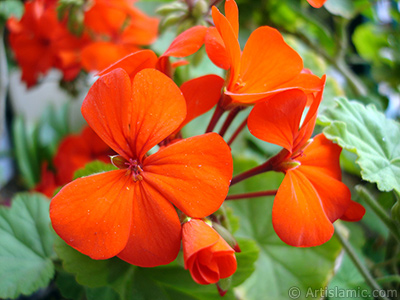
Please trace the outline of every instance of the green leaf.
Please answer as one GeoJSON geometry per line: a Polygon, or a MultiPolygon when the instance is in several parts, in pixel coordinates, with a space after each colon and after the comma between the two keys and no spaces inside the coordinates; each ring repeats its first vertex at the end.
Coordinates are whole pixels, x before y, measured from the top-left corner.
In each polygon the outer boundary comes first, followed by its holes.
{"type": "Polygon", "coordinates": [[[233,281],[231,282],[233,287],[237,286],[241,284],[253,273],[255,269],[255,265],[254,265],[258,258],[260,250],[256,242],[250,239],[239,238],[237,241],[242,252],[236,253],[237,263],[237,270],[232,277],[233,281]]]}
{"type": "Polygon", "coordinates": [[[111,288],[106,286],[105,287],[95,288],[87,288],[85,289],[87,298],[87,300],[118,300],[120,299],[119,295],[111,288]]]}
{"type": "Polygon", "coordinates": [[[76,179],[80,177],[88,176],[93,174],[98,173],[109,171],[118,169],[114,166],[115,165],[105,163],[101,161],[94,161],[85,165],[85,167],[76,171],[74,175],[74,179],[76,179]]]}
{"type": "MultiPolygon", "coordinates": [[[[302,293],[302,297],[297,299],[303,299],[308,288],[317,289],[325,287],[333,271],[336,259],[340,251],[340,244],[334,239],[321,246],[309,248],[297,248],[284,244],[273,230],[271,219],[273,199],[272,197],[264,197],[243,200],[227,201],[229,206],[233,208],[235,213],[240,219],[240,227],[235,236],[254,239],[260,249],[260,254],[255,266],[255,271],[245,282],[236,288],[239,298],[249,300],[270,300],[289,299],[288,292],[291,287],[298,287],[302,293]]],[[[277,173],[264,173],[246,180],[236,185],[231,188],[232,194],[243,193],[265,190],[277,189],[282,179],[282,175],[277,173]]],[[[255,161],[245,157],[235,158],[235,173],[243,172],[257,165],[255,161]]]]}
{"type": "MultiPolygon", "coordinates": [[[[343,260],[337,273],[333,278],[329,285],[328,289],[332,291],[338,290],[337,291],[343,290],[348,291],[360,291],[353,299],[362,300],[369,300],[374,298],[370,297],[361,297],[361,291],[363,291],[365,295],[370,295],[372,292],[362,276],[354,265],[354,264],[348,256],[349,255],[345,254],[343,260]]],[[[339,295],[335,295],[328,298],[333,300],[340,299],[344,299],[339,295]]],[[[363,256],[360,252],[358,256],[363,256]]]]}
{"type": "Polygon", "coordinates": [[[122,278],[128,273],[130,272],[130,265],[117,258],[114,258],[106,260],[94,260],[70,247],[62,240],[58,238],[55,244],[55,251],[62,260],[64,270],[68,272],[76,275],[76,281],[80,284],[91,288],[95,288],[110,285],[118,284],[118,280],[122,278]]]}
{"type": "Polygon", "coordinates": [[[357,26],[352,38],[358,52],[364,59],[370,62],[380,63],[383,59],[382,54],[382,49],[388,47],[389,43],[388,34],[384,32],[377,27],[370,23],[367,23],[357,26]]]}
{"type": "Polygon", "coordinates": [[[328,0],[324,5],[324,6],[331,14],[340,16],[345,18],[350,19],[354,17],[361,11],[362,11],[370,6],[369,5],[368,0],[354,0],[350,1],[346,0],[328,0]]]}
{"type": "Polygon", "coordinates": [[[57,271],[57,276],[55,281],[57,286],[58,287],[61,294],[64,298],[76,300],[82,299],[85,294],[84,288],[76,282],[76,281],[73,275],[69,273],[62,271],[57,271]]]}
{"type": "Polygon", "coordinates": [[[2,0],[0,3],[0,20],[2,19],[6,20],[12,16],[17,17],[15,18],[20,19],[23,13],[24,9],[24,7],[22,1],[14,0],[2,0]]]}
{"type": "MultiPolygon", "coordinates": [[[[80,253],[68,245],[59,238],[56,242],[55,250],[63,262],[63,268],[68,272],[74,274],[77,282],[85,287],[87,297],[94,300],[96,296],[104,294],[107,295],[98,299],[115,299],[115,293],[122,299],[133,300],[142,299],[175,300],[173,299],[204,300],[221,299],[215,286],[211,285],[205,286],[196,284],[191,277],[189,271],[185,270],[175,262],[171,263],[170,265],[153,268],[141,268],[133,266],[117,258],[113,258],[108,260],[94,260],[80,253]]],[[[243,247],[247,249],[237,261],[242,265],[253,260],[251,258],[254,254],[254,245],[247,241],[248,245],[243,247]]],[[[231,291],[226,294],[226,299],[234,299],[233,292],[231,291]]],[[[238,279],[238,281],[246,275],[243,273],[238,279]]]]}
{"type": "Polygon", "coordinates": [[[381,191],[390,191],[394,189],[400,192],[400,124],[392,120],[388,119],[372,105],[366,107],[355,101],[350,102],[343,98],[337,99],[338,106],[326,113],[319,119],[323,124],[327,126],[323,131],[326,137],[338,143],[341,147],[357,154],[359,158],[355,161],[361,167],[361,175],[364,180],[376,183],[381,191]]]}
{"type": "MultiPolygon", "coordinates": [[[[17,117],[14,121],[12,125],[12,134],[15,147],[15,152],[17,164],[23,178],[28,188],[33,188],[39,180],[39,176],[40,172],[38,159],[35,155],[35,150],[32,144],[32,135],[29,135],[26,128],[26,124],[22,117],[17,117]]],[[[36,135],[37,131],[35,127],[34,131],[34,135],[36,135]]]]}
{"type": "Polygon", "coordinates": [[[11,208],[1,207],[0,210],[0,298],[16,298],[21,294],[28,295],[39,289],[47,286],[54,274],[54,267],[51,258],[53,254],[52,248],[54,236],[50,226],[49,209],[49,200],[40,194],[27,194],[20,194],[13,199],[11,208]]]}

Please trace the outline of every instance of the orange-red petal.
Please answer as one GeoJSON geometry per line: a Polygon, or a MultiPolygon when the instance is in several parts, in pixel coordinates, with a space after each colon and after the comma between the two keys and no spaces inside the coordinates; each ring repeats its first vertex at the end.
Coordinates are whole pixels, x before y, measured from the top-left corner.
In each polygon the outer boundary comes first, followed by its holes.
{"type": "Polygon", "coordinates": [[[233,0],[226,0],[225,3],[225,13],[226,17],[231,25],[236,37],[237,38],[238,38],[239,28],[239,21],[238,16],[239,14],[237,5],[235,1],[233,0]]]}
{"type": "Polygon", "coordinates": [[[118,254],[118,257],[132,264],[143,267],[151,267],[168,264],[175,259],[180,249],[181,233],[181,228],[179,219],[176,211],[172,205],[155,189],[144,181],[140,181],[133,185],[134,192],[133,193],[132,226],[128,241],[126,246],[122,252],[118,254]]]}
{"type": "Polygon", "coordinates": [[[127,159],[134,157],[128,143],[127,138],[129,131],[129,123],[133,104],[132,103],[131,83],[130,79],[125,71],[121,69],[116,69],[98,79],[93,85],[89,91],[81,107],[82,114],[92,129],[97,133],[99,137],[115,151],[127,159]]]}
{"type": "Polygon", "coordinates": [[[289,46],[285,42],[281,34],[276,29],[266,26],[257,29],[251,34],[245,46],[243,51],[240,72],[240,78],[243,84],[236,87],[231,84],[228,87],[228,91],[236,93],[260,93],[273,90],[280,85],[296,77],[303,70],[303,62],[300,56],[289,46]]]}
{"type": "Polygon", "coordinates": [[[264,141],[281,146],[291,152],[294,146],[294,141],[298,134],[300,122],[303,112],[307,102],[307,96],[301,90],[292,90],[279,93],[267,101],[256,104],[250,114],[248,120],[248,126],[251,133],[258,138],[264,141]]]}
{"type": "Polygon", "coordinates": [[[155,68],[158,59],[156,55],[153,51],[149,50],[142,50],[128,55],[123,58],[102,71],[97,75],[101,76],[106,74],[115,69],[120,68],[124,69],[128,74],[132,81],[138,72],[144,69],[149,68],[155,68]]]}
{"type": "Polygon", "coordinates": [[[230,68],[231,64],[230,58],[225,47],[224,42],[221,37],[218,31],[215,27],[209,27],[205,39],[205,48],[208,56],[213,63],[220,68],[227,70],[230,68]]]}
{"type": "Polygon", "coordinates": [[[224,43],[226,50],[226,54],[229,58],[230,68],[230,73],[228,86],[236,82],[239,75],[239,71],[241,66],[241,51],[239,43],[233,28],[226,17],[221,14],[217,8],[214,5],[212,8],[212,16],[216,27],[224,43]]]}
{"type": "Polygon", "coordinates": [[[145,45],[149,45],[155,41],[157,37],[158,33],[158,29],[159,21],[157,18],[147,16],[142,12],[135,8],[132,9],[130,14],[132,17],[129,22],[128,26],[124,28],[121,34],[121,41],[125,44],[145,45]]]}
{"type": "Polygon", "coordinates": [[[182,232],[182,239],[185,267],[185,268],[190,270],[193,280],[200,284],[209,284],[218,282],[220,278],[226,278],[232,275],[236,270],[237,264],[233,249],[208,225],[201,220],[193,219],[183,224],[182,232]]]}
{"type": "Polygon", "coordinates": [[[207,31],[207,27],[203,26],[195,26],[185,31],[176,37],[169,47],[162,56],[185,57],[190,55],[198,51],[200,47],[204,44],[204,39],[207,31]]]}
{"type": "Polygon", "coordinates": [[[52,200],[50,206],[50,216],[54,230],[66,243],[84,254],[89,256],[94,259],[106,259],[117,255],[125,246],[128,240],[131,227],[132,209],[133,189],[131,186],[132,181],[130,176],[126,176],[126,172],[122,170],[117,170],[80,178],[66,185],[52,200]]]}
{"type": "Polygon", "coordinates": [[[99,78],[90,90],[82,106],[82,113],[88,123],[107,144],[126,159],[132,158],[141,159],[148,151],[175,131],[186,117],[186,106],[185,101],[180,90],[171,79],[155,69],[146,69],[139,72],[135,77],[132,84],[132,89],[130,79],[125,71],[121,69],[116,69],[99,78]]]}
{"type": "Polygon", "coordinates": [[[364,207],[360,204],[356,202],[351,200],[350,204],[348,208],[344,214],[339,218],[342,220],[352,222],[356,222],[361,220],[364,215],[366,211],[364,207]]]}
{"type": "Polygon", "coordinates": [[[272,215],[272,222],[275,231],[282,241],[290,245],[298,247],[308,247],[320,245],[328,241],[332,236],[334,231],[334,227],[326,215],[319,197],[315,189],[306,176],[296,170],[292,170],[287,172],[274,200],[272,215]]]}
{"type": "Polygon", "coordinates": [[[181,91],[172,80],[160,72],[154,69],[145,69],[137,74],[134,79],[132,87],[133,97],[133,101],[131,105],[133,106],[129,123],[130,124],[127,136],[129,137],[130,147],[135,153],[134,157],[141,159],[150,149],[165,139],[177,129],[186,117],[186,103],[181,91]]]}
{"type": "Polygon", "coordinates": [[[307,0],[309,4],[315,8],[319,8],[323,6],[326,1],[327,0],[307,0]]]}
{"type": "MultiPolygon", "coordinates": [[[[129,48],[109,42],[94,42],[84,47],[81,53],[81,57],[82,67],[87,71],[99,71],[103,70],[130,53],[135,51],[131,48],[129,48]]],[[[137,50],[139,48],[134,48],[137,50]]]]}
{"type": "MultiPolygon", "coordinates": [[[[312,99],[311,105],[303,122],[300,129],[298,134],[294,142],[294,151],[295,151],[309,140],[314,130],[315,124],[317,117],[317,112],[320,104],[322,100],[323,90],[323,85],[321,90],[312,94],[307,95],[309,103],[309,99],[312,99]]],[[[326,76],[324,75],[321,80],[325,85],[326,76]]]]}
{"type": "Polygon", "coordinates": [[[323,173],[340,181],[341,179],[341,171],[339,161],[339,157],[342,149],[336,144],[329,140],[322,134],[317,134],[313,139],[312,143],[306,147],[302,156],[295,159],[301,162],[302,166],[306,166],[311,167],[315,169],[319,169],[323,173]]]}
{"type": "Polygon", "coordinates": [[[216,75],[206,75],[188,81],[182,84],[180,88],[182,92],[186,102],[187,108],[187,114],[186,118],[179,128],[180,129],[185,125],[195,118],[203,114],[208,111],[217,104],[221,96],[221,90],[224,83],[224,79],[216,75]]]}
{"type": "Polygon", "coordinates": [[[201,220],[195,219],[191,219],[191,220],[183,224],[182,231],[184,252],[185,269],[189,269],[193,267],[194,260],[191,259],[192,255],[195,255],[199,251],[212,246],[218,241],[219,237],[218,233],[214,230],[208,225],[201,220]]]}
{"type": "MultiPolygon", "coordinates": [[[[332,223],[342,216],[348,208],[350,204],[351,200],[351,194],[349,188],[345,184],[338,180],[328,175],[323,169],[319,168],[312,167],[305,165],[301,165],[296,171],[301,173],[306,176],[318,194],[324,209],[325,213],[329,219],[332,223]]],[[[314,159],[318,159],[316,156],[314,159]]]]}
{"type": "Polygon", "coordinates": [[[143,175],[144,179],[162,194],[179,209],[189,216],[199,218],[205,217],[216,211],[222,204],[227,194],[233,170],[230,149],[223,139],[217,133],[211,133],[182,140],[161,149],[156,153],[145,159],[143,168],[144,170],[143,175]]]}

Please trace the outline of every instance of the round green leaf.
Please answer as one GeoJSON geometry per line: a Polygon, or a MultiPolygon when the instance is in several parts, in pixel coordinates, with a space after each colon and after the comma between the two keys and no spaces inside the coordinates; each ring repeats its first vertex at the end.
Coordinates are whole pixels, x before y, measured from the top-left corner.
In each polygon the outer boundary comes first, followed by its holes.
{"type": "Polygon", "coordinates": [[[13,199],[12,208],[2,207],[0,209],[0,298],[15,298],[21,294],[28,295],[39,289],[47,286],[54,274],[54,267],[51,258],[53,254],[52,248],[54,236],[50,226],[49,209],[49,200],[40,194],[21,194],[13,199]]]}
{"type": "Polygon", "coordinates": [[[400,192],[400,124],[393,120],[388,119],[372,105],[365,106],[355,101],[350,102],[342,97],[337,100],[338,107],[327,112],[319,119],[326,127],[323,132],[327,138],[336,142],[342,147],[357,154],[358,158],[355,162],[361,167],[361,177],[367,181],[376,183],[380,191],[390,191],[394,189],[400,192]]]}

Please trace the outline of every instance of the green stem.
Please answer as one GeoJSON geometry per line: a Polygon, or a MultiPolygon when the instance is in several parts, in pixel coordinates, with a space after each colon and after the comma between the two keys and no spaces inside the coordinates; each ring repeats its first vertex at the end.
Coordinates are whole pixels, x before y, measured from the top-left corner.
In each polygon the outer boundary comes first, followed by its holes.
{"type": "MultiPolygon", "coordinates": [[[[356,267],[364,278],[367,283],[373,290],[378,291],[378,290],[383,292],[381,294],[379,291],[378,295],[380,295],[384,294],[384,292],[377,282],[375,280],[363,263],[361,262],[350,243],[343,237],[339,230],[339,228],[335,228],[335,234],[339,241],[342,245],[345,251],[356,267]]],[[[390,300],[389,298],[385,297],[379,296],[379,299],[386,300],[390,300]]]]}
{"type": "Polygon", "coordinates": [[[367,204],[381,220],[388,228],[396,240],[400,243],[400,231],[397,225],[390,217],[387,213],[380,205],[376,200],[372,194],[364,187],[358,184],[355,188],[360,198],[364,200],[367,204]]]}

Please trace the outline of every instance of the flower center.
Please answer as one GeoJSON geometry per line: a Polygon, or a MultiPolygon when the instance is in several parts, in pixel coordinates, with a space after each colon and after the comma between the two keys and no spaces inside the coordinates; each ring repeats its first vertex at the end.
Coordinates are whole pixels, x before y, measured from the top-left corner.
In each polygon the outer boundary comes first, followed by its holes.
{"type": "Polygon", "coordinates": [[[126,161],[125,164],[127,167],[127,172],[131,172],[132,177],[135,182],[138,181],[143,180],[143,176],[139,173],[143,172],[143,170],[141,166],[137,160],[130,158],[129,161],[126,161]]]}

